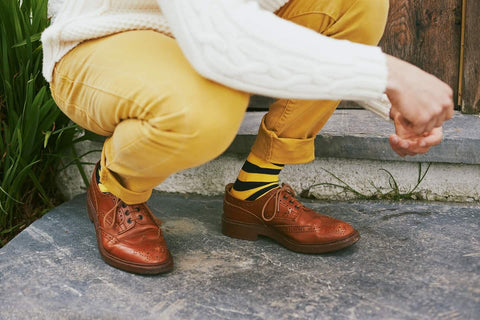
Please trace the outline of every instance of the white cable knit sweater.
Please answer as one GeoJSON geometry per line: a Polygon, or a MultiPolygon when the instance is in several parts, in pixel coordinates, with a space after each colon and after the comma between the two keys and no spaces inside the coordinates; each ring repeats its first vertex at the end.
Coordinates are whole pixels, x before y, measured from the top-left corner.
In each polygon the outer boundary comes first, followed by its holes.
{"type": "Polygon", "coordinates": [[[42,36],[44,55],[43,75],[50,82],[54,66],[67,52],[83,41],[127,30],[142,29],[152,29],[175,37],[187,59],[202,76],[230,87],[251,93],[281,98],[369,100],[364,106],[386,118],[390,109],[388,100],[383,93],[386,88],[387,72],[386,59],[380,48],[332,39],[275,16],[273,13],[289,0],[49,0],[49,13],[54,17],[51,26],[45,30],[42,36]]]}

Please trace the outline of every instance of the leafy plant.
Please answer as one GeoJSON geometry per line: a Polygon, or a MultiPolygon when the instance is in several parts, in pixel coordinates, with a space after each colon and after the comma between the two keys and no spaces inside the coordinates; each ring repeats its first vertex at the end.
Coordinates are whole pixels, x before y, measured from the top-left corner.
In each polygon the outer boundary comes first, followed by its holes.
{"type": "Polygon", "coordinates": [[[369,200],[415,200],[422,199],[420,192],[415,192],[427,174],[431,166],[430,162],[424,172],[422,169],[422,163],[418,163],[418,175],[416,185],[411,189],[406,192],[402,192],[394,176],[387,170],[383,168],[379,170],[384,172],[388,175],[389,189],[385,192],[379,187],[378,187],[371,181],[368,182],[374,189],[371,194],[365,194],[358,191],[349,185],[343,180],[328,170],[322,169],[332,176],[339,183],[324,183],[314,184],[302,192],[302,196],[308,197],[311,189],[316,186],[330,186],[339,188],[346,193],[351,193],[360,199],[369,200]]]}
{"type": "Polygon", "coordinates": [[[65,150],[72,147],[75,135],[79,129],[76,125],[72,125],[56,106],[50,94],[48,85],[41,75],[42,59],[42,48],[39,40],[42,31],[48,26],[47,9],[47,0],[1,0],[0,5],[0,168],[0,246],[9,238],[24,227],[27,223],[36,219],[59,201],[54,183],[54,178],[62,155],[65,150]]]}

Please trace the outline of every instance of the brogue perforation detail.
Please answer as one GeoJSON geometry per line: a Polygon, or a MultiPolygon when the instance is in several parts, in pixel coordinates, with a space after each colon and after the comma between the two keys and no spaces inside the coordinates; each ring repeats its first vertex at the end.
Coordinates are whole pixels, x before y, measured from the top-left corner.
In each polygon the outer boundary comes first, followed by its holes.
{"type": "Polygon", "coordinates": [[[126,271],[144,274],[156,274],[170,271],[173,266],[173,261],[160,229],[161,221],[155,217],[145,203],[130,205],[125,203],[120,199],[109,193],[102,193],[99,188],[93,175],[87,195],[87,207],[90,218],[95,225],[97,236],[97,241],[102,258],[111,265],[126,271]]]}
{"type": "Polygon", "coordinates": [[[285,184],[281,187],[273,190],[263,197],[253,201],[248,201],[235,198],[230,192],[232,184],[226,186],[226,193],[224,201],[224,213],[222,217],[222,232],[226,235],[236,238],[250,240],[256,240],[260,236],[266,236],[276,241],[290,250],[307,253],[320,253],[336,251],[354,244],[360,237],[358,232],[350,224],[335,218],[324,215],[302,205],[296,198],[292,188],[285,184]]]}

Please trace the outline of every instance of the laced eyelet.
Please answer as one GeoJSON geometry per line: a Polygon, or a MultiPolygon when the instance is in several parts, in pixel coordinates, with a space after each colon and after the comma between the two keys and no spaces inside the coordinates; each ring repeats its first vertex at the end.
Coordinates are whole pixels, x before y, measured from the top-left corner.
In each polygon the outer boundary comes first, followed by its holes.
{"type": "Polygon", "coordinates": [[[138,215],[140,221],[141,220],[143,219],[143,215],[138,215]]]}
{"type": "Polygon", "coordinates": [[[122,208],[126,208],[128,206],[126,204],[122,202],[121,205],[122,208]]]}
{"type": "MultiPolygon", "coordinates": [[[[293,190],[289,185],[283,184],[281,188],[279,188],[273,193],[271,195],[264,204],[261,213],[263,221],[269,222],[273,220],[280,211],[281,199],[288,200],[292,204],[297,203],[289,198],[296,196],[293,190]],[[267,206],[273,198],[275,207],[273,213],[271,217],[266,217],[266,210],[267,206]],[[282,192],[286,192],[283,195],[282,192]]],[[[292,208],[288,208],[290,213],[292,208]]]]}
{"type": "Polygon", "coordinates": [[[132,223],[132,222],[131,218],[128,218],[127,223],[132,223]]]}
{"type": "Polygon", "coordinates": [[[140,207],[135,207],[136,211],[139,212],[140,212],[140,207]]]}
{"type": "Polygon", "coordinates": [[[125,213],[126,217],[127,216],[130,214],[129,210],[126,210],[125,213]]]}

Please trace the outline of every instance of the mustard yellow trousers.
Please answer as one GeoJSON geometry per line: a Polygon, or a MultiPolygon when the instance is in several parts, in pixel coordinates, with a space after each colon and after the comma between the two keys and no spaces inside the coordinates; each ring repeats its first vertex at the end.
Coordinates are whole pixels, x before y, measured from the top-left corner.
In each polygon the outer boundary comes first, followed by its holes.
{"type": "MultiPolygon", "coordinates": [[[[64,113],[83,128],[108,137],[105,142],[101,158],[101,181],[109,191],[129,204],[145,202],[150,196],[153,188],[173,173],[202,164],[216,157],[226,149],[233,140],[244,116],[251,94],[237,91],[206,79],[197,74],[184,57],[175,40],[157,32],[145,30],[118,33],[102,38],[83,42],[62,58],[55,67],[51,88],[54,99],[64,113]]],[[[314,138],[338,105],[338,101],[313,101],[289,99],[280,99],[273,103],[262,121],[252,152],[262,159],[276,163],[289,164],[304,163],[314,160],[314,138]]],[[[383,34],[388,10],[388,0],[292,0],[275,13],[280,17],[334,38],[376,45],[383,34]]]]}

